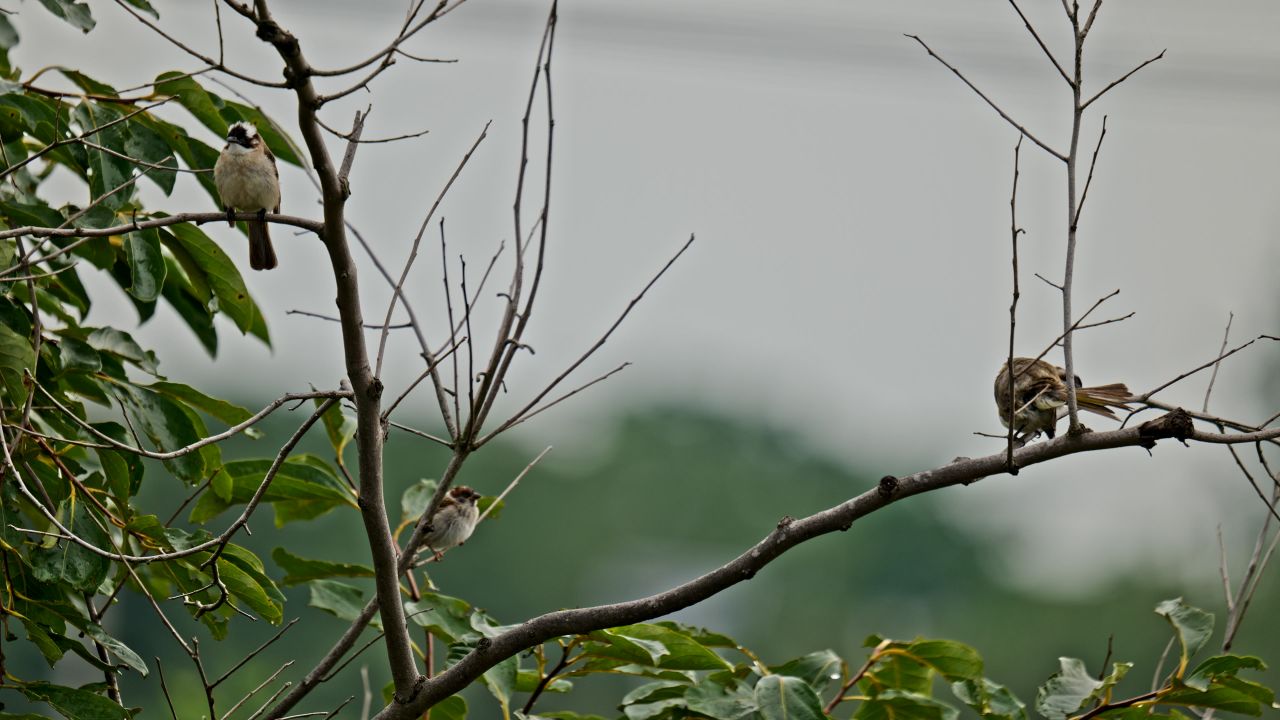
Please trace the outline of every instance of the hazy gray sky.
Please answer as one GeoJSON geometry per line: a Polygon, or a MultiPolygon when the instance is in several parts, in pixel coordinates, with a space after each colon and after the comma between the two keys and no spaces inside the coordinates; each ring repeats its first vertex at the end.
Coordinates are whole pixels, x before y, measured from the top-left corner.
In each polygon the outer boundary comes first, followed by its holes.
{"type": "MultiPolygon", "coordinates": [[[[634,367],[519,432],[528,441],[591,450],[602,417],[653,401],[681,401],[759,416],[848,462],[898,475],[999,448],[973,431],[998,431],[990,385],[1007,343],[1010,169],[1016,132],[902,33],[919,34],[1045,140],[1065,148],[1069,126],[1069,93],[1004,1],[804,2],[566,0],[562,5],[554,67],[557,130],[549,270],[529,339],[538,354],[523,357],[509,384],[513,408],[588,346],[692,231],[699,240],[581,375],[583,381],[628,359],[634,367]]],[[[1222,4],[1129,0],[1106,4],[1091,38],[1085,69],[1095,89],[1166,47],[1169,54],[1097,103],[1081,144],[1092,148],[1104,112],[1109,128],[1081,227],[1075,291],[1079,310],[1119,287],[1098,316],[1137,315],[1077,337],[1077,366],[1087,382],[1122,381],[1148,389],[1213,356],[1230,310],[1237,340],[1277,330],[1277,167],[1280,163],[1280,4],[1263,0],[1222,4]]],[[[373,103],[367,138],[431,128],[423,139],[362,148],[352,178],[350,216],[397,268],[429,203],[487,119],[492,132],[444,205],[451,255],[465,252],[473,280],[500,240],[509,241],[520,115],[547,3],[533,0],[473,0],[410,44],[410,53],[460,60],[444,66],[401,62],[364,92],[324,112],[328,123],[346,128],[355,109],[373,103]]],[[[1187,552],[1212,562],[1215,524],[1242,536],[1260,511],[1222,449],[1166,446],[1149,458],[1140,449],[1074,459],[947,493],[956,521],[1001,542],[995,558],[1030,587],[1082,589],[1107,578],[1073,572],[1109,555],[1118,573],[1139,562],[1177,568],[1187,552]]],[[[269,319],[275,350],[226,332],[217,362],[207,360],[166,311],[138,332],[144,344],[163,347],[164,371],[245,399],[335,383],[342,374],[335,324],[285,314],[288,309],[333,312],[327,258],[317,241],[275,229],[281,269],[246,276],[269,319]]],[[[26,5],[18,62],[29,70],[57,60],[124,87],[192,63],[106,4],[97,9],[102,26],[86,39],[26,5]]],[[[1018,352],[1034,355],[1062,329],[1058,293],[1031,275],[1062,279],[1064,175],[1060,164],[1025,144],[1020,212],[1023,279],[1018,352]]],[[[337,68],[386,43],[405,3],[327,3],[275,2],[278,20],[296,32],[313,65],[337,68]]],[[[1228,362],[1215,392],[1215,409],[1254,422],[1277,409],[1277,397],[1260,397],[1258,376],[1280,349],[1263,347],[1228,362]]],[[[436,331],[441,327],[438,235],[432,230],[411,281],[415,305],[436,331]]],[[[278,61],[237,18],[226,17],[225,33],[234,68],[276,78],[278,61]]],[[[216,50],[208,4],[160,5],[165,26],[210,53],[216,50]]],[[[420,371],[414,342],[402,331],[393,339],[386,382],[394,393],[420,371]]],[[[1064,56],[1069,36],[1058,2],[1025,0],[1048,42],[1064,56]]],[[[315,191],[299,171],[283,172],[285,212],[314,215],[315,191]]],[[[370,323],[385,313],[387,289],[369,268],[362,276],[370,323]]],[[[290,95],[240,88],[289,126],[290,95]]],[[[102,299],[91,320],[129,325],[132,310],[124,300],[102,299]]],[[[170,211],[206,208],[208,199],[188,187],[153,205],[170,211]]],[[[1199,408],[1206,378],[1170,389],[1164,399],[1199,408]]],[[[236,259],[245,260],[245,240],[223,227],[207,228],[236,259]]],[[[498,306],[488,291],[476,319],[491,320],[498,306]]],[[[410,415],[426,423],[430,404],[424,392],[410,415]]]]}

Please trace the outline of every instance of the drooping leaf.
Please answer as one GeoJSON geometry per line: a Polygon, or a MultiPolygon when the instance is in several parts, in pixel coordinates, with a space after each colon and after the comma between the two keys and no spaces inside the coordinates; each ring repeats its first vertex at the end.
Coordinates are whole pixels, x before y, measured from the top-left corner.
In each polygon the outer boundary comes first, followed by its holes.
{"type": "Polygon", "coordinates": [[[269,335],[261,312],[249,293],[240,272],[223,250],[196,226],[184,223],[168,227],[169,233],[161,233],[161,240],[172,246],[177,245],[198,271],[203,274],[202,280],[207,283],[217,301],[216,309],[227,314],[242,332],[252,334],[270,346],[269,335]]]}
{"type": "Polygon", "coordinates": [[[167,271],[160,247],[159,234],[153,229],[129,233],[125,235],[125,254],[130,273],[131,281],[128,292],[139,301],[152,302],[159,296],[164,283],[167,271]]]}
{"type": "MultiPolygon", "coordinates": [[[[336,456],[342,458],[346,447],[352,439],[356,430],[356,421],[344,413],[340,403],[334,402],[322,416],[322,420],[327,436],[336,456]]],[[[323,404],[324,399],[316,398],[315,403],[317,407],[323,404]]]]}
{"type": "Polygon", "coordinates": [[[293,554],[281,547],[276,547],[272,554],[273,561],[287,573],[282,582],[286,585],[293,585],[318,579],[334,577],[373,577],[374,573],[372,568],[364,565],[303,558],[293,554]]]}
{"type": "MultiPolygon", "coordinates": [[[[356,506],[349,493],[341,489],[340,482],[320,459],[304,455],[291,457],[281,465],[261,500],[272,504],[276,513],[275,519],[277,527],[294,520],[314,518],[341,505],[356,506]]],[[[267,459],[231,461],[222,467],[222,473],[214,479],[215,492],[202,495],[196,503],[190,516],[192,522],[201,523],[206,522],[232,506],[247,503],[258,490],[273,462],[267,459]]]]}
{"type": "Polygon", "coordinates": [[[1048,720],[1064,720],[1080,711],[1084,705],[1095,697],[1095,693],[1103,687],[1103,682],[1088,673],[1083,662],[1077,658],[1059,657],[1061,670],[1049,678],[1039,689],[1036,702],[1036,710],[1048,720]]]}
{"type": "Polygon", "coordinates": [[[984,678],[980,682],[972,680],[962,680],[951,684],[952,691],[955,696],[978,713],[983,718],[989,720],[1027,720],[1026,705],[1005,686],[984,678]]]}
{"type": "Polygon", "coordinates": [[[1183,602],[1182,598],[1174,598],[1162,602],[1157,606],[1155,612],[1165,618],[1171,625],[1179,642],[1181,651],[1178,675],[1181,676],[1187,667],[1190,659],[1206,644],[1213,632],[1214,618],[1212,614],[1183,602]]]}
{"type": "Polygon", "coordinates": [[[20,684],[15,687],[30,700],[44,702],[52,706],[69,720],[129,720],[129,714],[124,708],[104,696],[87,690],[63,686],[41,681],[20,684]]]}
{"type": "MultiPolygon", "coordinates": [[[[126,410],[134,425],[142,431],[161,452],[172,452],[191,445],[204,438],[205,432],[198,418],[184,409],[183,405],[162,394],[141,386],[130,386],[125,388],[125,396],[128,400],[126,410]]],[[[196,451],[192,451],[163,461],[166,468],[188,484],[198,484],[206,478],[206,472],[215,469],[207,467],[206,462],[210,455],[200,451],[207,448],[217,449],[213,444],[196,451]]]]}
{"type": "Polygon", "coordinates": [[[758,710],[754,690],[736,679],[726,683],[713,682],[709,679],[704,679],[688,689],[684,695],[689,710],[721,720],[741,720],[751,717],[758,710]]]}
{"type": "Polygon", "coordinates": [[[821,699],[810,685],[800,678],[778,675],[769,675],[760,679],[754,690],[754,697],[760,716],[765,720],[825,720],[821,699]]]}
{"type": "Polygon", "coordinates": [[[73,0],[40,0],[41,4],[53,14],[78,29],[86,33],[93,29],[96,23],[87,4],[73,0]]]}
{"type": "Polygon", "coordinates": [[[831,650],[823,650],[793,659],[781,665],[768,668],[772,673],[800,678],[806,682],[818,692],[822,692],[831,681],[839,678],[843,660],[831,650]]]}
{"type": "MultiPolygon", "coordinates": [[[[365,604],[362,590],[348,584],[326,579],[321,579],[310,582],[311,593],[308,605],[320,609],[348,622],[354,620],[361,612],[365,604]]],[[[376,615],[370,624],[380,628],[380,619],[376,615]]]]}
{"type": "Polygon", "coordinates": [[[182,402],[229,426],[235,425],[249,419],[252,415],[247,409],[224,400],[210,396],[185,384],[166,381],[161,381],[145,386],[152,390],[182,402]]]}
{"type": "Polygon", "coordinates": [[[90,623],[84,626],[85,633],[112,653],[116,655],[123,664],[137,671],[145,678],[149,672],[146,662],[135,652],[121,641],[105,632],[102,627],[94,623],[90,623]]]}

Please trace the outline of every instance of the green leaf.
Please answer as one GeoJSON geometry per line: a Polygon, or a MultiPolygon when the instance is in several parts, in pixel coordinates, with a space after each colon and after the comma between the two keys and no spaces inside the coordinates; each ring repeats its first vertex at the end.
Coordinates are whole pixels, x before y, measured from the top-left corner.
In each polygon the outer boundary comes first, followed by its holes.
{"type": "MultiPolygon", "coordinates": [[[[118,211],[128,204],[136,191],[136,186],[113,193],[133,178],[133,166],[129,161],[98,149],[85,147],[89,167],[88,182],[92,197],[97,201],[97,206],[107,211],[118,211]]],[[[76,123],[86,131],[98,130],[91,135],[93,143],[124,154],[127,137],[123,123],[108,124],[123,117],[123,112],[109,105],[85,100],[74,107],[72,116],[76,123]]]]}
{"type": "Polygon", "coordinates": [[[608,644],[601,654],[655,667],[678,670],[720,670],[732,668],[727,662],[713,651],[701,645],[687,635],[656,624],[636,624],[590,633],[591,639],[608,644]]]}
{"type": "Polygon", "coordinates": [[[854,716],[855,720],[954,720],[960,715],[958,710],[927,695],[894,691],[889,691],[876,698],[863,702],[854,716]]]}
{"type": "Polygon", "coordinates": [[[754,691],[736,679],[725,685],[706,678],[684,692],[688,709],[720,720],[736,720],[748,718],[758,710],[754,691]]]}
{"type": "Polygon", "coordinates": [[[513,656],[503,660],[492,667],[483,674],[482,679],[488,690],[501,705],[503,717],[507,717],[513,695],[516,691],[517,679],[519,671],[519,656],[513,656]]]}
{"type": "Polygon", "coordinates": [[[760,679],[754,690],[754,698],[760,715],[763,720],[825,720],[826,716],[823,711],[821,701],[814,689],[807,682],[795,677],[776,675],[769,675],[760,679]]]}
{"type": "Polygon", "coordinates": [[[1095,697],[1095,693],[1104,687],[1103,682],[1089,675],[1083,662],[1077,658],[1059,657],[1061,671],[1050,677],[1039,689],[1036,702],[1036,708],[1039,713],[1050,720],[1064,720],[1080,711],[1086,703],[1095,697]]]}
{"type": "Polygon", "coordinates": [[[107,353],[120,358],[136,366],[148,374],[156,375],[158,371],[156,355],[150,351],[144,351],[129,334],[111,327],[95,328],[83,328],[90,331],[88,335],[82,339],[89,345],[101,353],[107,353]]]}
{"type": "Polygon", "coordinates": [[[152,302],[159,296],[166,277],[166,266],[160,248],[159,233],[153,229],[136,232],[125,234],[124,248],[132,282],[127,291],[139,301],[152,302]]]}
{"type": "MultiPolygon", "coordinates": [[[[354,419],[344,414],[340,402],[334,402],[325,412],[322,416],[322,420],[327,436],[336,456],[342,458],[346,446],[352,439],[356,430],[356,423],[354,419]]],[[[318,407],[326,401],[317,397],[314,403],[318,407]]]]}
{"type": "Polygon", "coordinates": [[[1259,716],[1263,708],[1272,706],[1275,701],[1274,692],[1264,686],[1232,676],[1227,676],[1213,681],[1207,689],[1203,691],[1188,687],[1177,689],[1161,698],[1161,703],[1208,709],[1211,708],[1228,712],[1259,716]]]}
{"type": "Polygon", "coordinates": [[[473,610],[470,604],[460,599],[428,591],[421,592],[421,600],[405,604],[406,617],[410,621],[428,630],[433,635],[451,644],[478,640],[479,635],[471,625],[470,620],[473,610]]]}
{"type": "Polygon", "coordinates": [[[336,577],[374,577],[373,569],[364,565],[308,559],[292,554],[282,547],[276,547],[272,554],[273,561],[287,573],[282,582],[286,585],[292,585],[323,578],[336,577]]]}
{"type": "Polygon", "coordinates": [[[404,491],[401,500],[401,507],[402,513],[401,522],[405,523],[413,521],[420,517],[425,511],[436,490],[437,482],[433,479],[421,479],[404,491]]]}
{"type": "Polygon", "coordinates": [[[979,654],[971,647],[961,643],[945,640],[917,640],[906,647],[906,652],[919,661],[934,669],[949,681],[976,680],[982,677],[983,663],[979,654]]]}
{"type": "MultiPolygon", "coordinates": [[[[535,717],[551,720],[606,720],[606,718],[596,715],[587,715],[581,714],[571,711],[554,711],[541,713],[535,717]]],[[[528,720],[533,720],[534,716],[530,716],[528,720]]]]}
{"type": "Polygon", "coordinates": [[[69,720],[129,720],[129,714],[124,708],[107,698],[87,690],[67,687],[41,681],[21,684],[14,686],[30,700],[46,702],[69,720]]]}
{"type": "Polygon", "coordinates": [[[671,621],[661,621],[653,624],[687,635],[705,647],[735,649],[739,647],[739,643],[729,636],[698,627],[671,621]]]}
{"type": "Polygon", "coordinates": [[[770,671],[776,674],[797,677],[805,681],[818,692],[822,692],[832,680],[838,679],[843,665],[843,660],[831,650],[823,650],[793,659],[781,665],[768,667],[770,671]]]}
{"type": "MultiPolygon", "coordinates": [[[[37,580],[68,585],[75,590],[92,593],[96,591],[108,575],[111,565],[110,560],[70,540],[57,542],[53,546],[36,548],[30,551],[28,558],[33,574],[37,580]]],[[[95,547],[106,549],[112,547],[108,536],[89,515],[83,504],[79,504],[71,528],[76,535],[95,547]]]]}
{"type": "Polygon", "coordinates": [[[1228,654],[1211,657],[1201,662],[1183,681],[1186,686],[1203,691],[1207,690],[1211,680],[1226,676],[1233,676],[1243,669],[1249,669],[1263,671],[1268,667],[1261,659],[1253,656],[1245,656],[1228,654]]]}
{"type": "Polygon", "coordinates": [[[1154,611],[1164,617],[1173,627],[1181,648],[1181,653],[1178,674],[1180,677],[1187,667],[1191,656],[1195,655],[1211,637],[1214,625],[1214,616],[1204,610],[1185,604],[1180,597],[1161,602],[1154,611]]]}
{"type": "Polygon", "coordinates": [[[433,720],[465,720],[468,707],[465,699],[460,695],[449,696],[430,708],[430,715],[433,720]]]}
{"type": "Polygon", "coordinates": [[[150,4],[147,0],[125,0],[128,4],[149,14],[155,19],[159,19],[159,14],[150,4]]]}
{"type": "Polygon", "coordinates": [[[236,425],[249,419],[252,415],[247,409],[224,400],[212,397],[187,385],[173,382],[162,381],[145,386],[152,390],[182,402],[191,407],[195,408],[229,426],[236,425]]]}
{"type": "Polygon", "coordinates": [[[170,71],[158,75],[153,83],[156,93],[162,95],[173,95],[177,97],[180,104],[188,110],[195,118],[221,138],[227,135],[228,125],[217,108],[222,104],[221,99],[208,92],[187,73],[170,71]]]}
{"type": "MultiPolygon", "coordinates": [[[[348,492],[342,489],[337,479],[322,461],[312,456],[292,456],[282,464],[262,497],[262,501],[274,505],[277,528],[291,521],[317,517],[341,505],[356,507],[348,492]]],[[[190,515],[191,522],[204,523],[232,506],[246,503],[256,494],[274,460],[255,459],[229,462],[222,467],[221,477],[215,478],[215,492],[201,495],[190,515]]]]}
{"type": "MultiPolygon", "coordinates": [[[[202,231],[193,225],[187,223],[168,226],[169,233],[161,233],[161,239],[172,247],[179,247],[208,285],[217,301],[217,310],[226,313],[243,333],[252,334],[270,346],[270,340],[262,314],[250,295],[240,273],[228,256],[202,231]]],[[[193,268],[186,268],[190,274],[193,268]]]]}
{"type": "Polygon", "coordinates": [[[260,561],[243,548],[233,551],[229,544],[217,561],[219,577],[233,597],[242,601],[264,619],[274,625],[279,625],[283,618],[283,607],[284,599],[274,584],[261,570],[260,561]],[[245,555],[250,555],[254,559],[250,562],[245,555]]]}
{"type": "Polygon", "coordinates": [[[74,0],[40,0],[41,4],[53,14],[68,23],[86,33],[93,29],[96,23],[92,16],[88,5],[74,0]]]}
{"type": "Polygon", "coordinates": [[[148,676],[149,670],[142,658],[135,652],[121,641],[107,634],[100,625],[89,623],[84,628],[85,633],[118,657],[123,664],[137,671],[144,677],[148,676]]]}
{"type": "MultiPolygon", "coordinates": [[[[191,445],[203,438],[205,432],[197,417],[187,412],[182,405],[161,394],[141,386],[130,386],[125,388],[126,397],[131,401],[126,405],[126,410],[134,425],[142,431],[160,451],[169,452],[191,445]]],[[[189,484],[195,485],[203,481],[206,477],[208,455],[200,451],[194,451],[163,461],[164,466],[175,475],[189,484]]]]}
{"type": "Polygon", "coordinates": [[[21,622],[27,634],[28,639],[41,653],[51,668],[61,659],[65,652],[61,646],[52,638],[46,630],[33,620],[22,618],[21,622]]]}
{"type": "Polygon", "coordinates": [[[35,353],[28,339],[11,329],[8,325],[0,324],[0,380],[8,396],[8,405],[16,406],[25,402],[28,394],[24,382],[24,370],[34,374],[35,367],[35,353]]]}
{"type": "MultiPolygon", "coordinates": [[[[348,622],[353,621],[361,612],[365,604],[363,593],[359,588],[333,580],[321,579],[310,582],[310,597],[308,605],[320,609],[348,622]]],[[[376,615],[370,623],[376,627],[380,627],[380,619],[376,615]]]]}
{"type": "Polygon", "coordinates": [[[1006,687],[983,677],[981,684],[973,680],[964,680],[952,683],[951,688],[954,695],[984,718],[990,720],[1027,720],[1026,705],[1006,687]]]}

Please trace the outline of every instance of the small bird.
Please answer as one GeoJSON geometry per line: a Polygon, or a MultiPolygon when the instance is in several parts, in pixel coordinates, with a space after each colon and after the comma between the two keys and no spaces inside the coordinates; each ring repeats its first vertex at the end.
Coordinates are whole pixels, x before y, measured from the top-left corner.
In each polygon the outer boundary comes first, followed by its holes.
{"type": "MultiPolygon", "coordinates": [[[[1057,420],[1066,414],[1068,390],[1065,370],[1042,360],[1020,357],[1013,359],[1013,401],[1009,400],[1009,363],[1002,366],[995,380],[994,393],[1000,419],[1006,428],[1011,426],[1010,415],[1019,447],[1043,432],[1051,439],[1055,436],[1057,420]]],[[[1118,383],[1086,388],[1077,375],[1074,379],[1078,407],[1112,419],[1119,419],[1110,408],[1130,409],[1125,403],[1132,398],[1125,384],[1118,383]]]]}
{"type": "Polygon", "coordinates": [[[464,543],[472,534],[479,520],[479,512],[476,503],[481,496],[468,486],[456,486],[451,488],[431,518],[423,544],[432,551],[437,562],[441,559],[444,551],[464,543]]]}
{"type": "Polygon", "coordinates": [[[248,222],[250,253],[250,266],[255,270],[273,269],[278,263],[269,237],[268,226],[263,218],[268,210],[280,213],[280,190],[277,166],[274,157],[252,124],[237,121],[229,128],[226,145],[220,154],[214,168],[214,179],[223,206],[227,213],[229,224],[234,224],[233,211],[257,212],[260,219],[248,222]]]}

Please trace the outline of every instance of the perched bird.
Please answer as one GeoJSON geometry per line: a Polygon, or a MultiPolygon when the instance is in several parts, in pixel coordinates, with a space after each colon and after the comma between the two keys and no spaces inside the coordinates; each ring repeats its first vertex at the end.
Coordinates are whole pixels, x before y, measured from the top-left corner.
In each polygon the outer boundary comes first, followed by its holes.
{"type": "Polygon", "coordinates": [[[476,503],[481,496],[468,486],[456,486],[451,488],[431,518],[423,545],[433,551],[436,561],[440,561],[444,551],[464,543],[472,534],[479,520],[479,511],[476,503]]]}
{"type": "Polygon", "coordinates": [[[277,260],[270,240],[267,223],[263,219],[268,209],[277,214],[280,210],[280,186],[275,159],[253,125],[238,121],[229,128],[226,145],[220,154],[214,168],[214,179],[223,206],[227,213],[229,224],[233,224],[233,210],[258,213],[260,219],[248,222],[250,250],[250,266],[255,270],[276,268],[277,260]]]}
{"type": "MultiPolygon", "coordinates": [[[[1013,398],[1011,403],[1009,391],[1010,376],[1008,363],[1002,366],[995,380],[994,393],[1000,419],[1006,428],[1012,427],[1020,446],[1043,432],[1051,439],[1055,436],[1057,420],[1067,413],[1068,388],[1065,370],[1042,360],[1021,357],[1013,359],[1013,398]]],[[[1074,380],[1078,408],[1118,420],[1111,408],[1128,410],[1126,403],[1131,397],[1128,388],[1120,383],[1085,388],[1077,375],[1074,380]]]]}

